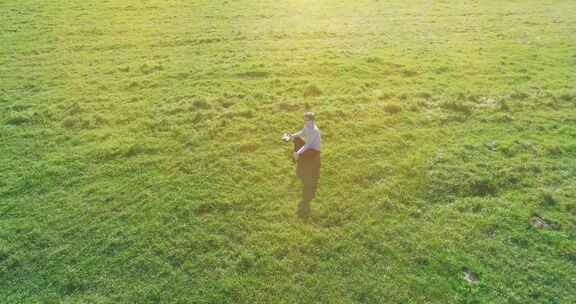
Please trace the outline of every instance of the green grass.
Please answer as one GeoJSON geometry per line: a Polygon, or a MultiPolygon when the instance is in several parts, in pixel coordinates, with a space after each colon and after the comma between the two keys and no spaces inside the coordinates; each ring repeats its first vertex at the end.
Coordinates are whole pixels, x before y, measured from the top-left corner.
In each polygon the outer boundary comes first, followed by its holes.
{"type": "Polygon", "coordinates": [[[0,1],[0,300],[6,303],[576,303],[576,2],[568,0],[483,1],[273,0],[216,1],[212,0],[40,1],[0,1]],[[289,158],[291,149],[280,141],[281,132],[298,130],[304,110],[315,110],[323,136],[322,178],[310,221],[301,223],[294,215],[301,190],[289,158]],[[464,279],[465,270],[477,274],[479,282],[470,286],[464,279]],[[531,226],[535,216],[546,222],[545,230],[531,226]]]}

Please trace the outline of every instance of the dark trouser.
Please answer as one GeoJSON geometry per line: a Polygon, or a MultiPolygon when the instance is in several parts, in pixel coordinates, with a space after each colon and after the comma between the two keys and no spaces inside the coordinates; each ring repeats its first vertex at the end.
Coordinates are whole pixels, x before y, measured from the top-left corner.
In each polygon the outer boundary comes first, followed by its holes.
{"type": "MultiPolygon", "coordinates": [[[[310,201],[315,197],[320,173],[320,151],[309,149],[302,153],[298,159],[296,166],[296,173],[298,177],[302,182],[303,187],[302,196],[298,210],[298,214],[301,216],[307,216],[310,211],[310,201]]],[[[305,143],[300,137],[296,137],[293,139],[294,145],[294,152],[298,151],[305,143]]]]}

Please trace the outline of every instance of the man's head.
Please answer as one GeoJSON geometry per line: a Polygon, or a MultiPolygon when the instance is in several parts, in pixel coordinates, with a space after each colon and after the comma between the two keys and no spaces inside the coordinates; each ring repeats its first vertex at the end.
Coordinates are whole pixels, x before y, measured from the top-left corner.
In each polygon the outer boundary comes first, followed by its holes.
{"type": "Polygon", "coordinates": [[[315,114],[312,112],[306,112],[305,114],[304,112],[304,116],[305,124],[308,125],[313,125],[315,120],[315,114]]]}

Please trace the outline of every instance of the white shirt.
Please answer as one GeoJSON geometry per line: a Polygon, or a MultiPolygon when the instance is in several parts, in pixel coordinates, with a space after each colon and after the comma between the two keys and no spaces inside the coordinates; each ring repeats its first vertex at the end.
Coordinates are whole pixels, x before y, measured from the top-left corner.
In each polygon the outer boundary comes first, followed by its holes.
{"type": "Polygon", "coordinates": [[[304,137],[305,141],[305,145],[300,148],[297,152],[300,156],[305,150],[312,149],[320,151],[321,143],[321,133],[317,126],[314,124],[310,126],[306,126],[292,136],[299,136],[304,137]]]}

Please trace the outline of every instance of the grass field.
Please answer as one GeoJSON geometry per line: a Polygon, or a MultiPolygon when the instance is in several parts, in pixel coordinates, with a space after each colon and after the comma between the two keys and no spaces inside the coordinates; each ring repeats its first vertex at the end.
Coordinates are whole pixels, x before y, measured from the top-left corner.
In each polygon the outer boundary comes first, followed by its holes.
{"type": "Polygon", "coordinates": [[[0,303],[576,303],[576,1],[570,0],[410,0],[246,0],[0,1],[0,303]],[[301,190],[290,159],[290,147],[279,140],[282,132],[299,130],[304,110],[315,110],[323,138],[322,175],[311,218],[306,223],[294,216],[301,190]],[[477,278],[473,284],[464,279],[467,273],[477,278]]]}

